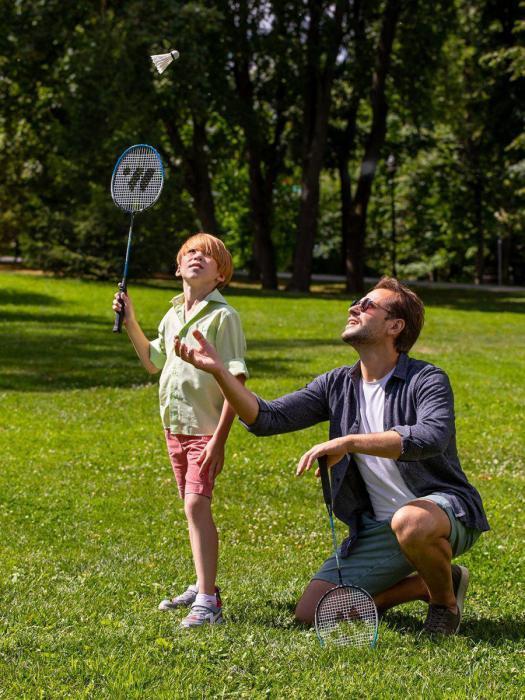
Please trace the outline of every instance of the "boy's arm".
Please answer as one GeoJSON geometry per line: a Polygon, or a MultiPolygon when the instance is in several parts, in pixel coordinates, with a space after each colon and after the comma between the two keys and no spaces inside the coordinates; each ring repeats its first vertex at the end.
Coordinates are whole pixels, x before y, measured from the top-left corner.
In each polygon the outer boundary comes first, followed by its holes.
{"type": "Polygon", "coordinates": [[[117,292],[114,297],[113,306],[113,311],[120,311],[122,307],[121,298],[124,302],[124,324],[129,337],[134,348],[144,368],[151,374],[156,374],[159,370],[150,360],[150,344],[136,319],[133,303],[128,295],[122,292],[117,292]]]}
{"type": "MultiPolygon", "coordinates": [[[[207,470],[211,479],[214,479],[222,470],[224,463],[224,459],[225,445],[236,413],[233,407],[225,400],[223,406],[218,425],[212,437],[203,452],[201,459],[200,473],[207,470]]],[[[245,383],[245,375],[237,375],[234,379],[242,385],[245,383]]]]}

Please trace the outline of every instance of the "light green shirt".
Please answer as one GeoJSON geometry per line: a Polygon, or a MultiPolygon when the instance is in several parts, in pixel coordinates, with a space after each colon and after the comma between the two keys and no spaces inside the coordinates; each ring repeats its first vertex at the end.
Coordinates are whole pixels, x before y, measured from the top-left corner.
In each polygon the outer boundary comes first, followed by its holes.
{"type": "Polygon", "coordinates": [[[248,374],[244,359],[246,344],[239,315],[226,301],[218,290],[214,290],[196,307],[190,319],[186,323],[183,294],[174,297],[171,302],[173,306],[160,322],[157,339],[150,342],[150,361],[162,371],[159,386],[160,412],[163,426],[175,434],[194,435],[213,435],[219,421],[224,399],[217,383],[211,374],[197,369],[179,358],[173,350],[174,338],[178,335],[190,348],[199,346],[191,333],[198,329],[216,349],[228,370],[234,375],[248,374]]]}

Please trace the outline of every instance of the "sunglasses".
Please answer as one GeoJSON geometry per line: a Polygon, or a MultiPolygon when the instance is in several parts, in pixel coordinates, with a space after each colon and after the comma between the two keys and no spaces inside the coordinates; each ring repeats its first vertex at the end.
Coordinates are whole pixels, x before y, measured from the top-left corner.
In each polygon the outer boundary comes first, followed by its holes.
{"type": "Polygon", "coordinates": [[[371,299],[366,297],[361,300],[357,299],[350,303],[350,308],[358,308],[362,312],[366,312],[370,308],[380,308],[390,314],[390,309],[387,308],[377,303],[371,299]]]}

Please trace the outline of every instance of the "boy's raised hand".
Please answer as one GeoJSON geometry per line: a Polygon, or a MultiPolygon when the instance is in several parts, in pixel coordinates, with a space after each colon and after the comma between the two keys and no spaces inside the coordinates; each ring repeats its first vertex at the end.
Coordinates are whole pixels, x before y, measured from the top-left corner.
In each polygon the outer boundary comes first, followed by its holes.
{"type": "Polygon", "coordinates": [[[176,354],[185,361],[191,364],[198,369],[214,374],[218,373],[224,366],[220,357],[212,344],[208,342],[200,331],[196,330],[192,334],[198,344],[198,348],[189,347],[182,342],[178,336],[174,338],[174,349],[176,354]]]}
{"type": "Polygon", "coordinates": [[[122,309],[122,302],[124,302],[124,318],[123,320],[124,324],[131,322],[135,320],[135,312],[133,304],[130,297],[124,292],[120,292],[115,293],[113,303],[112,305],[113,311],[118,312],[122,309]]]}

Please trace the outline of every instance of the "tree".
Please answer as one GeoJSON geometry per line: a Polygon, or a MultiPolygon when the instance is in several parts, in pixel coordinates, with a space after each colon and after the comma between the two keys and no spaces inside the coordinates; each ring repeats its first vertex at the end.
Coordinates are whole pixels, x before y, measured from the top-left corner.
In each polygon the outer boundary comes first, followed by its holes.
{"type": "Polygon", "coordinates": [[[301,195],[292,276],[289,289],[308,292],[310,279],[314,244],[316,238],[320,188],[319,180],[324,158],[332,96],[332,89],[343,36],[346,2],[338,0],[334,3],[329,3],[307,0],[305,4],[305,15],[300,17],[299,32],[302,54],[300,58],[300,77],[304,86],[302,118],[302,133],[300,153],[301,173],[301,195]]]}

